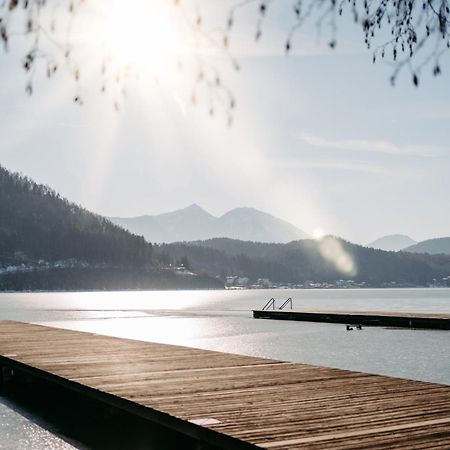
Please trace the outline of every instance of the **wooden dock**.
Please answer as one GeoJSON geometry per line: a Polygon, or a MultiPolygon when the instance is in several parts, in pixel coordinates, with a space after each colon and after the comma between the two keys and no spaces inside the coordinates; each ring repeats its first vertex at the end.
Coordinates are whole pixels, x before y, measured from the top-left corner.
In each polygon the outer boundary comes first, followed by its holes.
{"type": "Polygon", "coordinates": [[[450,314],[435,314],[429,313],[425,314],[417,313],[400,312],[396,313],[380,312],[335,311],[322,311],[289,309],[269,309],[265,310],[253,310],[253,317],[260,319],[288,320],[314,322],[351,324],[355,325],[358,324],[370,326],[384,326],[408,328],[438,329],[445,330],[450,330],[450,314]]]}
{"type": "Polygon", "coordinates": [[[329,449],[402,448],[450,448],[450,386],[441,385],[363,373],[235,355],[178,346],[136,341],[9,321],[0,321],[0,365],[36,377],[40,377],[76,392],[81,396],[89,396],[110,405],[222,449],[245,449],[260,448],[281,450],[311,448],[329,449]]]}

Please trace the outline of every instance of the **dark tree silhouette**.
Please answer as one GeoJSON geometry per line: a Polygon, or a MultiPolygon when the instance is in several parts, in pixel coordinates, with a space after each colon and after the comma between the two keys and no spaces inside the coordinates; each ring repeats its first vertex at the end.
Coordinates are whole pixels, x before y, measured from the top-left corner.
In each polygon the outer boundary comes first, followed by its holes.
{"type": "MultiPolygon", "coordinates": [[[[357,25],[361,28],[366,46],[371,51],[374,62],[385,59],[392,65],[391,83],[395,82],[400,71],[409,70],[413,84],[418,85],[424,67],[430,68],[435,76],[441,74],[441,58],[450,46],[449,23],[450,17],[449,2],[445,0],[295,0],[286,3],[294,18],[293,26],[286,30],[285,51],[289,53],[295,45],[296,32],[308,21],[313,21],[321,32],[327,34],[328,45],[333,49],[338,44],[339,16],[350,14],[357,25]]],[[[77,43],[74,37],[77,25],[87,6],[100,2],[111,5],[111,0],[0,0],[0,38],[6,51],[9,47],[12,39],[23,36],[27,47],[22,62],[23,69],[30,75],[26,90],[30,95],[33,91],[33,81],[37,66],[42,63],[49,78],[62,68],[66,69],[78,86],[84,69],[75,56],[77,43]]],[[[205,42],[220,49],[221,53],[229,56],[232,65],[237,71],[240,67],[228,48],[238,14],[243,8],[256,6],[257,16],[256,20],[255,39],[259,40],[264,30],[264,19],[270,12],[274,0],[242,0],[231,5],[228,17],[224,17],[224,27],[212,33],[201,13],[201,7],[192,0],[172,0],[171,5],[177,17],[177,26],[181,26],[190,36],[193,65],[186,69],[186,62],[179,58],[176,62],[177,68],[192,77],[191,101],[195,103],[202,97],[211,116],[220,107],[226,111],[227,120],[231,123],[235,102],[233,95],[223,82],[220,72],[201,50],[205,42]]],[[[112,91],[114,107],[119,108],[132,72],[128,65],[122,66],[115,64],[110,54],[105,54],[99,64],[100,88],[101,92],[112,91]]],[[[74,103],[81,104],[84,99],[79,88],[75,88],[74,103]]]]}
{"type": "Polygon", "coordinates": [[[0,165],[0,268],[9,264],[37,264],[41,260],[45,262],[54,262],[60,260],[111,267],[152,267],[152,245],[141,236],[134,235],[115,225],[103,217],[92,213],[81,207],[68,201],[47,186],[38,184],[26,177],[10,172],[0,165]]]}

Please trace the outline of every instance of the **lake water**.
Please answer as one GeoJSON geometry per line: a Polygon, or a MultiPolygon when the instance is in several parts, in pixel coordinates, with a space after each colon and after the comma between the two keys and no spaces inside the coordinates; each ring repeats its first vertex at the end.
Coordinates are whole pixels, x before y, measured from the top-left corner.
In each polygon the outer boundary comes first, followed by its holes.
{"type": "MultiPolygon", "coordinates": [[[[278,305],[291,296],[296,308],[331,310],[431,312],[436,313],[450,313],[450,289],[362,289],[358,290],[287,290],[199,291],[61,293],[0,293],[0,319],[11,319],[141,340],[184,345],[201,348],[367,372],[446,384],[450,384],[450,331],[367,327],[360,331],[347,332],[344,325],[252,319],[251,309],[260,309],[269,298],[275,297],[278,305]]],[[[41,445],[37,439],[32,449],[63,448],[56,436],[54,444],[49,443],[53,436],[48,434],[41,445]]],[[[0,400],[0,414],[12,414],[7,404],[0,400]]],[[[10,416],[9,424],[23,431],[25,426],[10,416]]],[[[0,443],[10,432],[3,425],[0,429],[0,443]]],[[[0,448],[21,448],[9,440],[9,446],[0,448]]]]}

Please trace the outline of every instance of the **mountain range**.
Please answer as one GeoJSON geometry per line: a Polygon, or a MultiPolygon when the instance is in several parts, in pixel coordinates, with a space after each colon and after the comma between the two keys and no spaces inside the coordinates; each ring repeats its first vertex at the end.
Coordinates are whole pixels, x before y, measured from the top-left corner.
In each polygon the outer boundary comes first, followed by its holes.
{"type": "Polygon", "coordinates": [[[445,254],[450,254],[450,237],[434,238],[419,242],[415,241],[407,235],[395,234],[397,235],[388,235],[380,238],[366,245],[369,246],[367,247],[389,251],[401,251],[415,253],[427,253],[432,255],[445,254]]]}
{"type": "Polygon", "coordinates": [[[309,237],[306,233],[286,221],[252,208],[236,208],[219,217],[214,216],[197,205],[193,204],[183,209],[158,215],[146,215],[137,217],[125,218],[114,217],[108,218],[114,223],[133,233],[144,236],[150,242],[165,243],[202,240],[223,237],[245,241],[269,242],[286,243],[294,240],[305,239],[309,237]]]}
{"type": "MultiPolygon", "coordinates": [[[[157,215],[147,215],[126,218],[112,217],[108,219],[134,234],[141,235],[149,242],[164,243],[203,241],[219,238],[227,238],[238,241],[237,247],[248,246],[251,245],[242,241],[265,243],[284,243],[311,238],[308,234],[288,222],[253,208],[236,208],[219,217],[214,216],[196,204],[193,204],[185,208],[171,212],[157,215]]],[[[388,251],[400,251],[435,254],[450,254],[450,237],[434,239],[418,242],[403,233],[384,236],[369,243],[366,247],[388,251]]],[[[256,246],[259,250],[264,247],[256,246]]]]}
{"type": "Polygon", "coordinates": [[[94,214],[62,197],[50,188],[36,183],[22,175],[12,173],[0,166],[0,290],[71,290],[209,288],[222,288],[229,277],[239,276],[254,281],[265,278],[278,283],[326,283],[330,286],[338,286],[343,279],[365,287],[392,286],[443,285],[450,283],[450,255],[433,255],[424,253],[442,253],[449,250],[449,238],[431,240],[409,247],[410,251],[383,251],[354,244],[330,235],[321,239],[305,239],[305,234],[288,223],[269,215],[250,208],[239,208],[217,218],[195,205],[176,212],[158,216],[160,226],[164,225],[166,235],[170,230],[179,241],[181,229],[188,240],[200,233],[217,233],[243,236],[243,240],[220,238],[152,245],[142,237],[125,230],[104,217],[94,214]],[[271,240],[285,240],[289,243],[275,243],[271,240]],[[270,242],[254,242],[258,240],[265,240],[270,242]]]}

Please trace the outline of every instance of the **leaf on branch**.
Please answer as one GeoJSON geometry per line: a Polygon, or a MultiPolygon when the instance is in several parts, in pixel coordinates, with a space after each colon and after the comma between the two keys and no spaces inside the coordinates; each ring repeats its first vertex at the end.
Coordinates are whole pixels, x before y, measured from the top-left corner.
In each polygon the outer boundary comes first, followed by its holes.
{"type": "Polygon", "coordinates": [[[228,30],[230,30],[232,27],[234,22],[233,17],[231,14],[228,18],[227,25],[228,30]]]}
{"type": "Polygon", "coordinates": [[[25,88],[25,92],[30,96],[32,95],[33,91],[33,87],[31,81],[29,81],[26,86],[25,88]]]}
{"type": "Polygon", "coordinates": [[[290,53],[289,52],[291,48],[291,44],[289,40],[287,40],[285,44],[285,49],[286,53],[290,53]]]}
{"type": "Polygon", "coordinates": [[[1,25],[0,28],[0,37],[4,44],[4,49],[7,50],[8,48],[8,33],[6,27],[3,25],[1,25]]]}
{"type": "Polygon", "coordinates": [[[18,0],[10,0],[9,6],[9,10],[11,11],[17,8],[18,4],[18,0]]]}
{"type": "Polygon", "coordinates": [[[32,67],[34,61],[34,57],[32,53],[31,52],[27,54],[24,60],[23,65],[24,69],[28,72],[32,67]]]}

